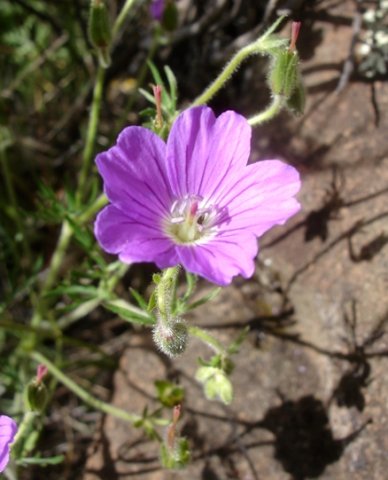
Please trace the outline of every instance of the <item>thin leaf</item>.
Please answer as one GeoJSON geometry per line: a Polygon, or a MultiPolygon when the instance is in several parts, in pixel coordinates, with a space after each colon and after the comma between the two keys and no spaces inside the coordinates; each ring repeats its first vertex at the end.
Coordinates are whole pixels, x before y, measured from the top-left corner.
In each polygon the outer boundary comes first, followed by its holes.
{"type": "Polygon", "coordinates": [[[126,302],[119,299],[114,301],[106,302],[103,305],[104,307],[120,316],[120,318],[129,322],[144,325],[154,325],[155,319],[150,315],[132,306],[126,302]]]}
{"type": "Polygon", "coordinates": [[[215,298],[222,289],[221,287],[218,287],[209,292],[209,293],[200,299],[199,300],[187,305],[185,312],[190,311],[210,301],[215,298]]]}

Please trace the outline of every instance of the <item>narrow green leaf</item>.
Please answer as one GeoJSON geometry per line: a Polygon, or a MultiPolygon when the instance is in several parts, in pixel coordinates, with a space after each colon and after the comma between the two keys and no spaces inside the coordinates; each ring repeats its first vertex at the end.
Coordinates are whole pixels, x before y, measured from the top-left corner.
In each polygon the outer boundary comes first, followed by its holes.
{"type": "Polygon", "coordinates": [[[201,298],[199,300],[187,305],[185,312],[190,311],[210,301],[215,298],[222,289],[221,287],[217,287],[210,292],[208,294],[201,298]]]}
{"type": "Polygon", "coordinates": [[[58,455],[56,456],[43,458],[37,457],[26,457],[16,461],[17,465],[38,465],[43,467],[46,466],[51,465],[55,465],[59,464],[63,462],[65,458],[64,455],[58,455]]]}
{"type": "Polygon", "coordinates": [[[148,309],[148,305],[146,301],[143,296],[134,289],[132,288],[130,288],[130,292],[142,310],[147,311],[148,309]]]}
{"type": "Polygon", "coordinates": [[[151,315],[146,313],[135,307],[133,307],[125,301],[119,299],[119,300],[110,301],[103,304],[104,307],[120,316],[124,320],[133,323],[145,325],[150,325],[150,326],[155,324],[155,319],[151,315]]]}

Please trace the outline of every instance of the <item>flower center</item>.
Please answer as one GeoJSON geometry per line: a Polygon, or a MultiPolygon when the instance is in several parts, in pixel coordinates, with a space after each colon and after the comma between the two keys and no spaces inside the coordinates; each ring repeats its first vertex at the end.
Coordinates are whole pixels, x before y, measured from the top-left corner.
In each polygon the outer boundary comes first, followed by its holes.
{"type": "Polygon", "coordinates": [[[165,223],[165,231],[176,243],[185,244],[201,243],[214,236],[217,232],[219,224],[223,222],[226,218],[224,210],[214,205],[207,205],[202,197],[195,195],[187,195],[181,199],[175,200],[170,209],[170,214],[165,223]]]}

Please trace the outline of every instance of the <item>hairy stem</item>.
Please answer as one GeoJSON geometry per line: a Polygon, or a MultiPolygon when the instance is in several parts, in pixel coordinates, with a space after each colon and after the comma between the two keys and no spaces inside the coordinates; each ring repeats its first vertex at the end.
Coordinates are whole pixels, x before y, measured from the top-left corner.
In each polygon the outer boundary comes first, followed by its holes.
{"type": "Polygon", "coordinates": [[[188,333],[196,337],[213,349],[216,353],[224,355],[226,354],[224,346],[213,336],[203,329],[199,327],[193,326],[188,326],[188,333]]]}
{"type": "Polygon", "coordinates": [[[113,406],[101,400],[96,398],[77,384],[59,369],[48,359],[39,352],[32,352],[31,357],[37,362],[46,366],[48,370],[56,379],[58,381],[64,385],[78,397],[91,407],[96,409],[132,424],[139,420],[139,416],[113,406]]]}
{"type": "Polygon", "coordinates": [[[248,123],[252,126],[257,126],[273,118],[283,109],[285,102],[285,97],[280,95],[274,95],[271,103],[265,110],[254,116],[248,119],[248,123]]]}
{"type": "Polygon", "coordinates": [[[284,16],[278,18],[276,22],[257,40],[239,50],[224,68],[220,74],[205,90],[201,95],[194,100],[191,106],[196,106],[206,104],[225,84],[231,77],[245,59],[254,54],[265,53],[279,43],[278,41],[269,41],[269,37],[285,17],[284,16]]]}

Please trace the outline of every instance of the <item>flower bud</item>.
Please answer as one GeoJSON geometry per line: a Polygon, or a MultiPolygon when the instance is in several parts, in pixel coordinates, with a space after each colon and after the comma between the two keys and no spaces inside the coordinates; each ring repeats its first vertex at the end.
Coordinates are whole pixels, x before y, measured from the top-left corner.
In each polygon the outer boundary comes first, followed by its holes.
{"type": "Polygon", "coordinates": [[[269,76],[269,84],[273,94],[278,95],[282,95],[288,98],[292,95],[297,85],[298,77],[299,77],[298,66],[299,59],[296,51],[291,51],[287,49],[276,53],[272,65],[269,76]]]}
{"type": "Polygon", "coordinates": [[[268,79],[271,90],[274,95],[281,95],[288,99],[294,94],[295,90],[299,88],[301,84],[299,69],[299,57],[296,48],[296,44],[299,34],[301,23],[299,22],[292,22],[291,31],[291,38],[289,47],[284,50],[278,50],[273,53],[273,60],[268,79]]]}
{"type": "Polygon", "coordinates": [[[177,28],[178,22],[178,11],[174,0],[168,0],[164,10],[162,21],[162,25],[165,30],[169,31],[173,31],[177,28]]]}
{"type": "Polygon", "coordinates": [[[188,339],[188,332],[186,324],[180,319],[176,319],[167,323],[159,320],[155,328],[154,327],[153,337],[156,344],[161,351],[170,357],[174,357],[184,352],[188,339]]]}
{"type": "Polygon", "coordinates": [[[47,389],[44,383],[34,378],[27,386],[25,392],[25,397],[27,406],[30,410],[40,412],[44,409],[47,403],[48,399],[48,394],[47,389]]]}
{"type": "Polygon", "coordinates": [[[105,67],[108,67],[110,63],[109,49],[111,40],[111,30],[108,12],[104,0],[92,0],[90,9],[88,31],[90,41],[97,51],[101,65],[105,67]]]}
{"type": "Polygon", "coordinates": [[[207,366],[202,366],[197,371],[196,376],[196,380],[203,384],[206,397],[210,400],[212,400],[218,397],[224,404],[230,404],[233,398],[233,388],[231,383],[224,371],[218,368],[207,366]]]}

